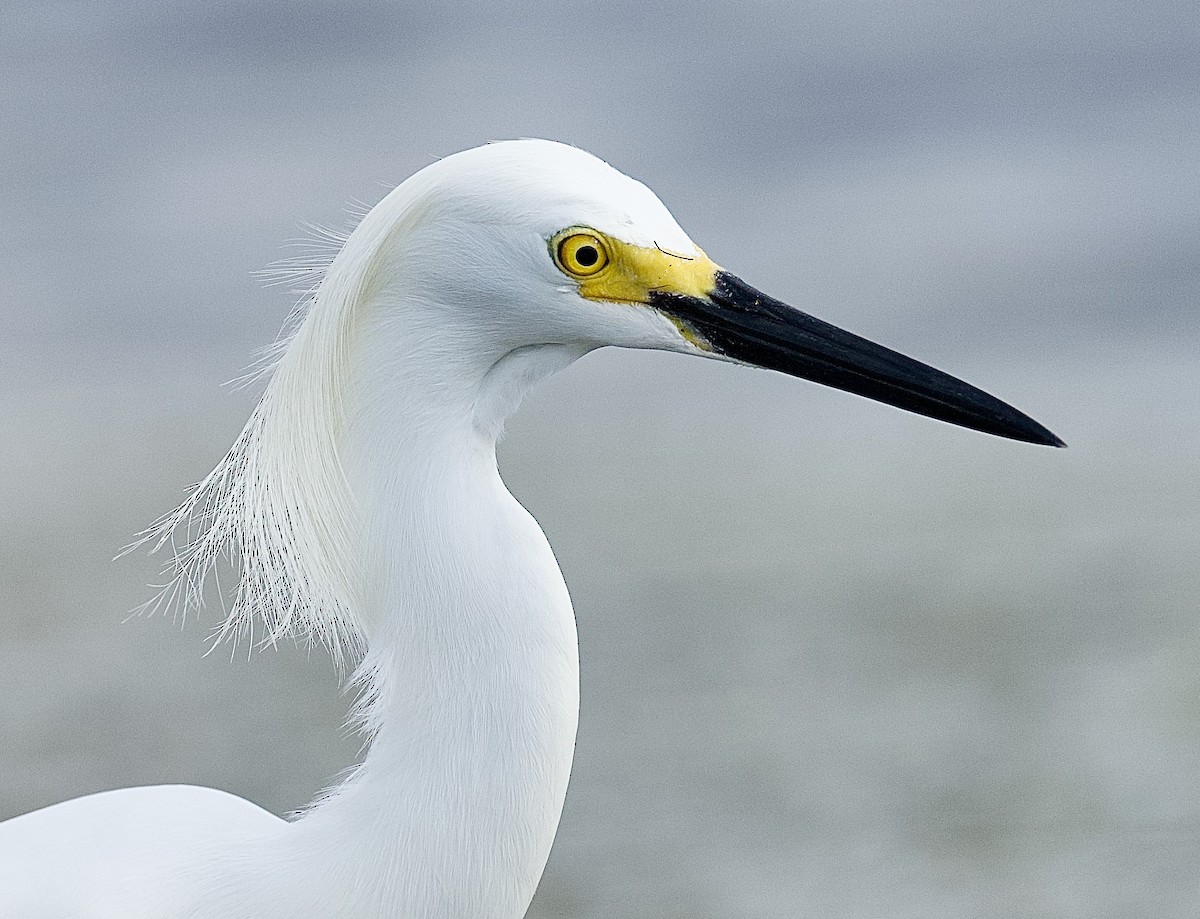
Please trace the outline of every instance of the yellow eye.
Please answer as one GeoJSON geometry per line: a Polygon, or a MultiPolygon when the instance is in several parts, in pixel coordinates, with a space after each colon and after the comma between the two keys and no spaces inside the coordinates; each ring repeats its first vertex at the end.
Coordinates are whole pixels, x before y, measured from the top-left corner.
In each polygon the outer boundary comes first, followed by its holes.
{"type": "Polygon", "coordinates": [[[561,270],[575,277],[589,277],[601,271],[609,262],[608,250],[604,242],[595,234],[584,232],[572,232],[559,240],[554,250],[556,261],[561,270]]]}

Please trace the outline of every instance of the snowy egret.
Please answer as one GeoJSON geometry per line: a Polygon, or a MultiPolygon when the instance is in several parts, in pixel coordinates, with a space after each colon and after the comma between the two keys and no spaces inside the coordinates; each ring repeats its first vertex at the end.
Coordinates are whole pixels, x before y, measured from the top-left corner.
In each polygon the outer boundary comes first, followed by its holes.
{"type": "Polygon", "coordinates": [[[577,148],[546,141],[499,142],[450,156],[414,174],[369,212],[341,247],[279,350],[263,398],[230,452],[154,535],[187,534],[176,551],[172,600],[191,605],[215,558],[231,546],[240,558],[240,580],[224,630],[315,636],[354,658],[363,700],[358,717],[371,742],[362,765],[298,818],[288,822],[221,790],[187,786],[131,787],[76,799],[0,823],[0,915],[7,917],[121,917],[125,919],[360,919],[519,919],[533,896],[556,832],[572,759],[579,705],[576,626],[567,590],[541,528],[503,487],[494,450],[501,426],[533,385],[600,345],[662,349],[771,368],[984,432],[1039,444],[1062,445],[1047,429],[1004,403],[948,375],[832,326],[760,293],[708,259],[648,188],[577,148]]]}

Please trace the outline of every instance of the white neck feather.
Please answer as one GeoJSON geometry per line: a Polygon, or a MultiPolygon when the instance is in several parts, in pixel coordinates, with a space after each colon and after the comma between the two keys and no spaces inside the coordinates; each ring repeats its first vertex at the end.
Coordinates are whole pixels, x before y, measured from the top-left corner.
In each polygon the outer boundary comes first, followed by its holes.
{"type": "Polygon", "coordinates": [[[405,291],[396,243],[420,198],[411,193],[380,205],[365,219],[338,255],[292,338],[282,349],[263,401],[229,455],[181,508],[151,531],[162,543],[181,527],[193,538],[176,558],[177,580],[165,600],[192,603],[212,562],[230,543],[241,555],[241,583],[224,633],[250,633],[257,616],[270,638],[294,629],[364,651],[355,678],[363,689],[362,725],[372,738],[366,760],[348,779],[286,829],[276,844],[255,843],[278,867],[230,882],[227,914],[294,903],[289,915],[515,919],[524,914],[545,864],[561,810],[573,751],[578,708],[577,642],[571,604],[551,551],[537,524],[506,490],[496,469],[495,442],[504,420],[534,383],[580,356],[584,348],[555,345],[504,350],[493,337],[456,323],[446,306],[405,291]],[[383,247],[388,247],[389,278],[377,273],[383,247]]]}
{"type": "MultiPolygon", "coordinates": [[[[436,918],[516,919],[525,912],[547,859],[567,787],[578,713],[578,667],[575,625],[566,589],[542,530],[504,488],[495,464],[496,406],[506,412],[532,383],[578,356],[561,348],[527,349],[467,373],[448,386],[429,356],[407,351],[387,323],[371,320],[370,347],[357,363],[344,460],[352,491],[366,503],[361,620],[369,648],[357,675],[369,694],[364,721],[373,738],[368,756],[354,776],[296,824],[296,888],[307,902],[325,897],[331,914],[372,914],[436,918]]],[[[399,316],[385,305],[376,315],[399,316]]]]}

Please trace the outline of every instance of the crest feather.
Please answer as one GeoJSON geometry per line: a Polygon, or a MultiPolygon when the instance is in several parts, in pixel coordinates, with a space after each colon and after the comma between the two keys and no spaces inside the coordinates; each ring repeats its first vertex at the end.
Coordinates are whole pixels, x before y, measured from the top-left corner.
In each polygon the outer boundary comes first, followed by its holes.
{"type": "Polygon", "coordinates": [[[229,558],[236,566],[238,580],[215,640],[234,638],[265,645],[290,635],[327,645],[340,665],[347,653],[358,657],[363,649],[363,625],[357,617],[359,583],[358,514],[341,461],[340,448],[344,424],[344,393],[359,307],[370,298],[377,252],[388,234],[384,222],[367,217],[349,237],[323,273],[309,260],[281,268],[293,277],[324,274],[295,310],[284,333],[246,380],[268,377],[264,394],[231,449],[180,506],[151,525],[130,548],[150,544],[152,552],[168,549],[167,582],[142,609],[150,611],[169,610],[178,617],[204,605],[206,587],[220,559],[229,558]]]}

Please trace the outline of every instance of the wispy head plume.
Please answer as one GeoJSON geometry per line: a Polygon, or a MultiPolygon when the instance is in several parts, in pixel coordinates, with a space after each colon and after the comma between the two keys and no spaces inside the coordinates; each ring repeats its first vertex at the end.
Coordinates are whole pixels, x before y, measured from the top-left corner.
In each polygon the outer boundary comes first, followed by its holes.
{"type": "Polygon", "coordinates": [[[167,611],[181,617],[204,604],[207,587],[221,558],[230,558],[237,570],[237,586],[225,601],[227,615],[215,634],[217,642],[229,638],[267,645],[289,635],[327,645],[340,665],[347,655],[359,656],[364,634],[358,617],[359,553],[354,550],[359,518],[339,454],[344,424],[344,394],[358,306],[368,295],[375,246],[369,233],[355,232],[348,239],[322,230],[316,241],[326,252],[324,260],[308,255],[303,262],[275,268],[291,281],[303,277],[311,289],[292,315],[283,335],[241,382],[267,378],[264,394],[232,448],[177,509],[156,521],[130,548],[149,544],[152,552],[169,551],[165,584],[142,610],[167,611]],[[335,248],[340,250],[330,263],[328,253],[335,248]]]}

